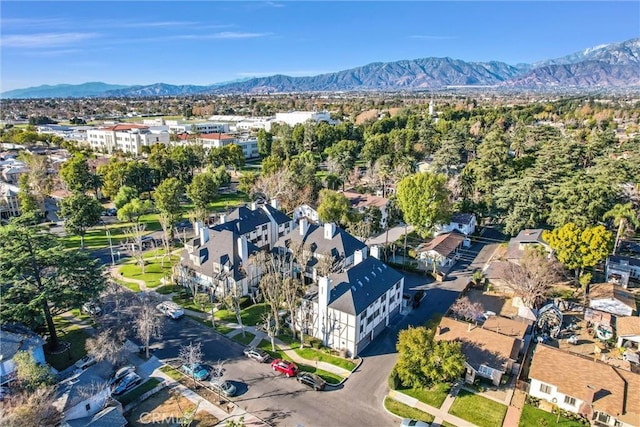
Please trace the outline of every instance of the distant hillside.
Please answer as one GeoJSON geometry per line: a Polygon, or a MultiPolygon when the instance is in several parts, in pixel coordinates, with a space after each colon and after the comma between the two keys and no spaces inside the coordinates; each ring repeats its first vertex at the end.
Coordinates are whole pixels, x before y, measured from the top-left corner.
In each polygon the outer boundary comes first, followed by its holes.
{"type": "Polygon", "coordinates": [[[559,90],[568,88],[584,90],[637,87],[640,83],[640,38],[623,42],[597,46],[559,58],[514,66],[501,62],[470,62],[449,58],[426,58],[383,63],[378,62],[347,70],[307,77],[293,77],[282,75],[248,79],[205,86],[187,85],[173,85],[162,83],[138,86],[119,86],[102,83],[87,83],[80,85],[43,86],[5,92],[0,96],[4,98],[69,97],[96,96],[119,96],[128,97],[188,95],[209,93],[218,94],[245,93],[340,91],[407,91],[445,88],[449,86],[464,86],[491,87],[522,90],[559,90]]]}
{"type": "Polygon", "coordinates": [[[2,98],[45,98],[68,97],[91,97],[103,95],[106,91],[119,90],[129,87],[124,85],[114,85],[101,82],[89,82],[76,85],[67,84],[51,85],[44,85],[40,86],[14,90],[3,92],[0,96],[2,98]]]}

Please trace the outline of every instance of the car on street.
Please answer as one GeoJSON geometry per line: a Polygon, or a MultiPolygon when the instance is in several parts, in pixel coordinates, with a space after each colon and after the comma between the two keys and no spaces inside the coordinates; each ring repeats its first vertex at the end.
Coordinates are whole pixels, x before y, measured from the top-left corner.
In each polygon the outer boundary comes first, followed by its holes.
{"type": "Polygon", "coordinates": [[[85,369],[94,364],[97,363],[97,362],[94,357],[87,355],[76,362],[75,362],[74,366],[77,368],[81,369],[85,369]]]}
{"type": "Polygon", "coordinates": [[[112,385],[112,394],[116,396],[123,394],[132,389],[136,386],[142,382],[142,378],[134,372],[129,372],[128,374],[112,385]]]}
{"type": "Polygon", "coordinates": [[[181,366],[183,372],[189,376],[197,380],[201,381],[205,379],[209,376],[209,371],[201,364],[195,364],[191,366],[185,364],[181,366]]]}
{"type": "Polygon", "coordinates": [[[114,384],[123,378],[128,374],[135,371],[135,367],[131,365],[127,365],[117,370],[111,378],[109,382],[110,386],[114,384]]]}
{"type": "Polygon", "coordinates": [[[184,310],[177,304],[171,301],[164,301],[155,307],[166,316],[172,319],[178,319],[184,315],[184,310]]]}
{"type": "Polygon", "coordinates": [[[430,424],[419,420],[407,418],[404,418],[401,422],[401,427],[430,427],[430,424]]]}
{"type": "Polygon", "coordinates": [[[297,375],[298,369],[297,365],[294,363],[286,360],[278,359],[274,359],[271,364],[272,370],[280,372],[284,374],[288,377],[292,377],[297,375]]]}
{"type": "Polygon", "coordinates": [[[257,361],[261,363],[262,363],[268,360],[269,356],[269,354],[265,351],[259,348],[252,347],[248,347],[244,349],[244,354],[249,358],[257,361]]]}
{"type": "Polygon", "coordinates": [[[219,381],[214,381],[210,382],[211,389],[217,393],[223,394],[227,397],[235,396],[237,390],[235,386],[231,382],[227,381],[217,382],[219,381]]]}
{"type": "Polygon", "coordinates": [[[93,316],[96,315],[100,315],[102,311],[100,306],[97,303],[93,302],[87,302],[82,305],[82,312],[86,313],[93,316]]]}
{"type": "Polygon", "coordinates": [[[297,381],[310,387],[317,391],[320,391],[324,389],[326,385],[326,381],[319,376],[315,374],[306,372],[302,372],[296,376],[297,381]]]}

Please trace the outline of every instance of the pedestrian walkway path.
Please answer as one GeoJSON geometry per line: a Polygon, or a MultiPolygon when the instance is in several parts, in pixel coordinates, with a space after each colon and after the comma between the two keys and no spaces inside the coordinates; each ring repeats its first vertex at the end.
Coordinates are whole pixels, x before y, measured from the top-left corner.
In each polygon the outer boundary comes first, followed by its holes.
{"type": "Polygon", "coordinates": [[[109,267],[109,272],[111,277],[120,281],[124,282],[137,284],[140,288],[141,291],[147,291],[150,289],[146,286],[146,282],[144,280],[128,278],[118,273],[121,266],[117,264],[109,267]]]}
{"type": "Polygon", "coordinates": [[[458,427],[475,427],[474,424],[448,413],[449,410],[455,398],[455,397],[448,396],[441,408],[436,408],[419,401],[419,400],[395,390],[391,390],[388,395],[391,398],[407,405],[423,411],[432,415],[435,417],[433,424],[441,425],[445,421],[458,427]]]}

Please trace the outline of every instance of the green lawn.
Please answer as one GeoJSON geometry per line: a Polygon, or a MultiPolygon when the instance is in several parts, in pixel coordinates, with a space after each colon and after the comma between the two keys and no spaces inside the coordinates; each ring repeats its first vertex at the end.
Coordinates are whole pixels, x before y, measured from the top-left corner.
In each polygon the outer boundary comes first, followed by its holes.
{"type": "Polygon", "coordinates": [[[165,295],[178,292],[181,290],[181,287],[171,284],[169,285],[164,285],[160,286],[156,289],[155,290],[157,293],[165,295]]]}
{"type": "Polygon", "coordinates": [[[86,341],[90,336],[77,326],[59,317],[55,317],[54,322],[59,340],[71,343],[70,350],[57,354],[50,354],[45,351],[45,360],[58,371],[62,371],[72,365],[81,358],[86,355],[85,345],[86,341]]]}
{"type": "Polygon", "coordinates": [[[392,413],[399,416],[403,418],[410,418],[420,420],[429,423],[433,422],[434,416],[425,412],[407,405],[403,403],[397,401],[389,397],[385,397],[384,404],[386,409],[392,413]]]}
{"type": "Polygon", "coordinates": [[[126,282],[121,280],[115,279],[114,279],[119,285],[127,288],[133,292],[139,292],[141,291],[140,286],[136,283],[126,282]]]}
{"type": "Polygon", "coordinates": [[[174,368],[168,365],[167,365],[160,367],[160,371],[164,373],[170,377],[171,378],[177,381],[181,379],[184,376],[181,372],[174,368]]]}
{"type": "Polygon", "coordinates": [[[123,406],[128,404],[134,401],[147,392],[151,390],[157,386],[161,381],[156,378],[150,378],[145,382],[140,385],[129,392],[121,396],[116,398],[123,406]]]}
{"type": "Polygon", "coordinates": [[[164,263],[164,267],[162,267],[162,257],[151,257],[146,259],[145,270],[144,275],[139,264],[135,262],[129,262],[121,266],[119,270],[121,275],[127,278],[139,280],[145,280],[147,287],[154,288],[160,285],[162,277],[170,277],[172,273],[172,265],[178,262],[178,257],[172,255],[171,259],[165,259],[164,263]]]}
{"type": "Polygon", "coordinates": [[[482,427],[492,427],[502,425],[507,410],[507,406],[467,391],[461,390],[455,400],[449,412],[451,414],[482,427]]]}
{"type": "Polygon", "coordinates": [[[448,394],[451,387],[449,384],[439,384],[429,389],[414,389],[410,388],[406,389],[398,389],[403,393],[415,398],[422,402],[434,407],[439,408],[441,407],[448,394]]]}
{"type": "MultiPolygon", "coordinates": [[[[326,382],[332,384],[336,384],[340,383],[344,379],[340,376],[320,369],[318,369],[313,366],[302,364],[296,363],[300,371],[314,373],[318,375],[323,378],[326,382]]],[[[270,341],[262,340],[258,346],[260,348],[264,350],[272,356],[270,357],[277,358],[292,361],[292,359],[276,346],[276,351],[272,351],[270,341]]]]}
{"type": "MultiPolygon", "coordinates": [[[[184,308],[195,311],[202,312],[210,313],[211,309],[211,304],[208,303],[204,305],[204,310],[200,305],[193,302],[193,298],[185,292],[180,292],[171,298],[173,301],[184,308]]],[[[216,320],[218,317],[216,315],[216,320]]]]}
{"type": "Polygon", "coordinates": [[[255,335],[249,332],[245,331],[245,335],[244,337],[241,331],[239,334],[233,336],[232,339],[237,342],[246,346],[250,344],[251,342],[255,337],[255,335]]]}
{"type": "Polygon", "coordinates": [[[560,418],[556,415],[537,408],[528,404],[526,404],[523,409],[519,424],[520,427],[537,426],[545,425],[552,426],[556,425],[568,427],[581,427],[585,424],[560,416],[560,418]]]}
{"type": "Polygon", "coordinates": [[[328,363],[344,369],[349,371],[353,371],[357,365],[355,363],[345,359],[325,353],[323,351],[312,348],[304,348],[296,348],[294,351],[302,357],[311,361],[315,361],[315,360],[328,363]]]}
{"type": "MultiPolygon", "coordinates": [[[[242,322],[246,326],[254,326],[262,321],[262,316],[266,313],[269,308],[268,303],[263,303],[259,304],[256,304],[242,310],[241,315],[242,322]]],[[[235,313],[224,309],[216,311],[215,315],[216,319],[226,322],[233,323],[237,323],[235,313]]]]}
{"type": "MultiPolygon", "coordinates": [[[[225,335],[234,330],[236,330],[234,328],[230,327],[225,324],[221,324],[218,320],[216,323],[215,331],[219,333],[225,335]]],[[[187,315],[189,318],[205,326],[210,328],[211,326],[211,322],[210,320],[206,320],[195,316],[187,315]]]]}

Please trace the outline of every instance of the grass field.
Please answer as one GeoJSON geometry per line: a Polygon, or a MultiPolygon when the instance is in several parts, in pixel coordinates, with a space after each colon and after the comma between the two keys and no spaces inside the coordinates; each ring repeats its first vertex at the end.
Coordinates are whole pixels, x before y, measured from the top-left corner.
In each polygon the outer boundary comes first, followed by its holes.
{"type": "Polygon", "coordinates": [[[45,351],[45,360],[58,371],[62,371],[72,365],[81,358],[86,355],[85,343],[90,336],[77,326],[66,320],[60,317],[55,317],[54,322],[59,340],[70,343],[70,349],[58,354],[50,354],[45,351]]]}
{"type": "Polygon", "coordinates": [[[428,389],[414,389],[410,388],[406,389],[398,389],[403,393],[415,398],[422,402],[434,407],[439,408],[441,407],[449,392],[451,386],[447,384],[440,384],[428,389]]]}
{"type": "Polygon", "coordinates": [[[386,409],[392,413],[399,416],[403,418],[408,418],[415,419],[429,423],[433,422],[434,416],[425,412],[407,405],[403,403],[397,401],[389,397],[385,397],[384,404],[386,409]]]}
{"type": "Polygon", "coordinates": [[[461,390],[455,400],[449,412],[451,414],[482,427],[488,427],[501,426],[507,410],[507,406],[478,395],[468,392],[465,390],[461,390]]]}
{"type": "Polygon", "coordinates": [[[256,336],[252,333],[248,332],[245,331],[245,336],[243,336],[242,332],[232,337],[233,340],[240,343],[241,344],[246,346],[250,344],[251,342],[255,337],[256,336]]]}
{"type": "Polygon", "coordinates": [[[556,415],[537,408],[533,406],[526,404],[523,409],[519,424],[519,427],[538,426],[544,425],[549,426],[554,426],[556,425],[566,427],[580,427],[585,425],[581,423],[561,416],[559,417],[556,415]]]}
{"type": "Polygon", "coordinates": [[[170,277],[172,272],[172,266],[180,260],[177,256],[173,256],[164,260],[164,268],[162,265],[162,257],[152,257],[146,258],[145,271],[143,275],[140,265],[135,261],[124,264],[120,267],[119,271],[124,277],[139,280],[144,280],[147,286],[147,287],[154,288],[160,285],[162,277],[170,277]]]}
{"type": "Polygon", "coordinates": [[[128,404],[134,401],[147,392],[151,390],[157,386],[161,382],[156,378],[150,378],[145,382],[140,385],[129,392],[121,396],[116,398],[123,406],[128,404]]]}

